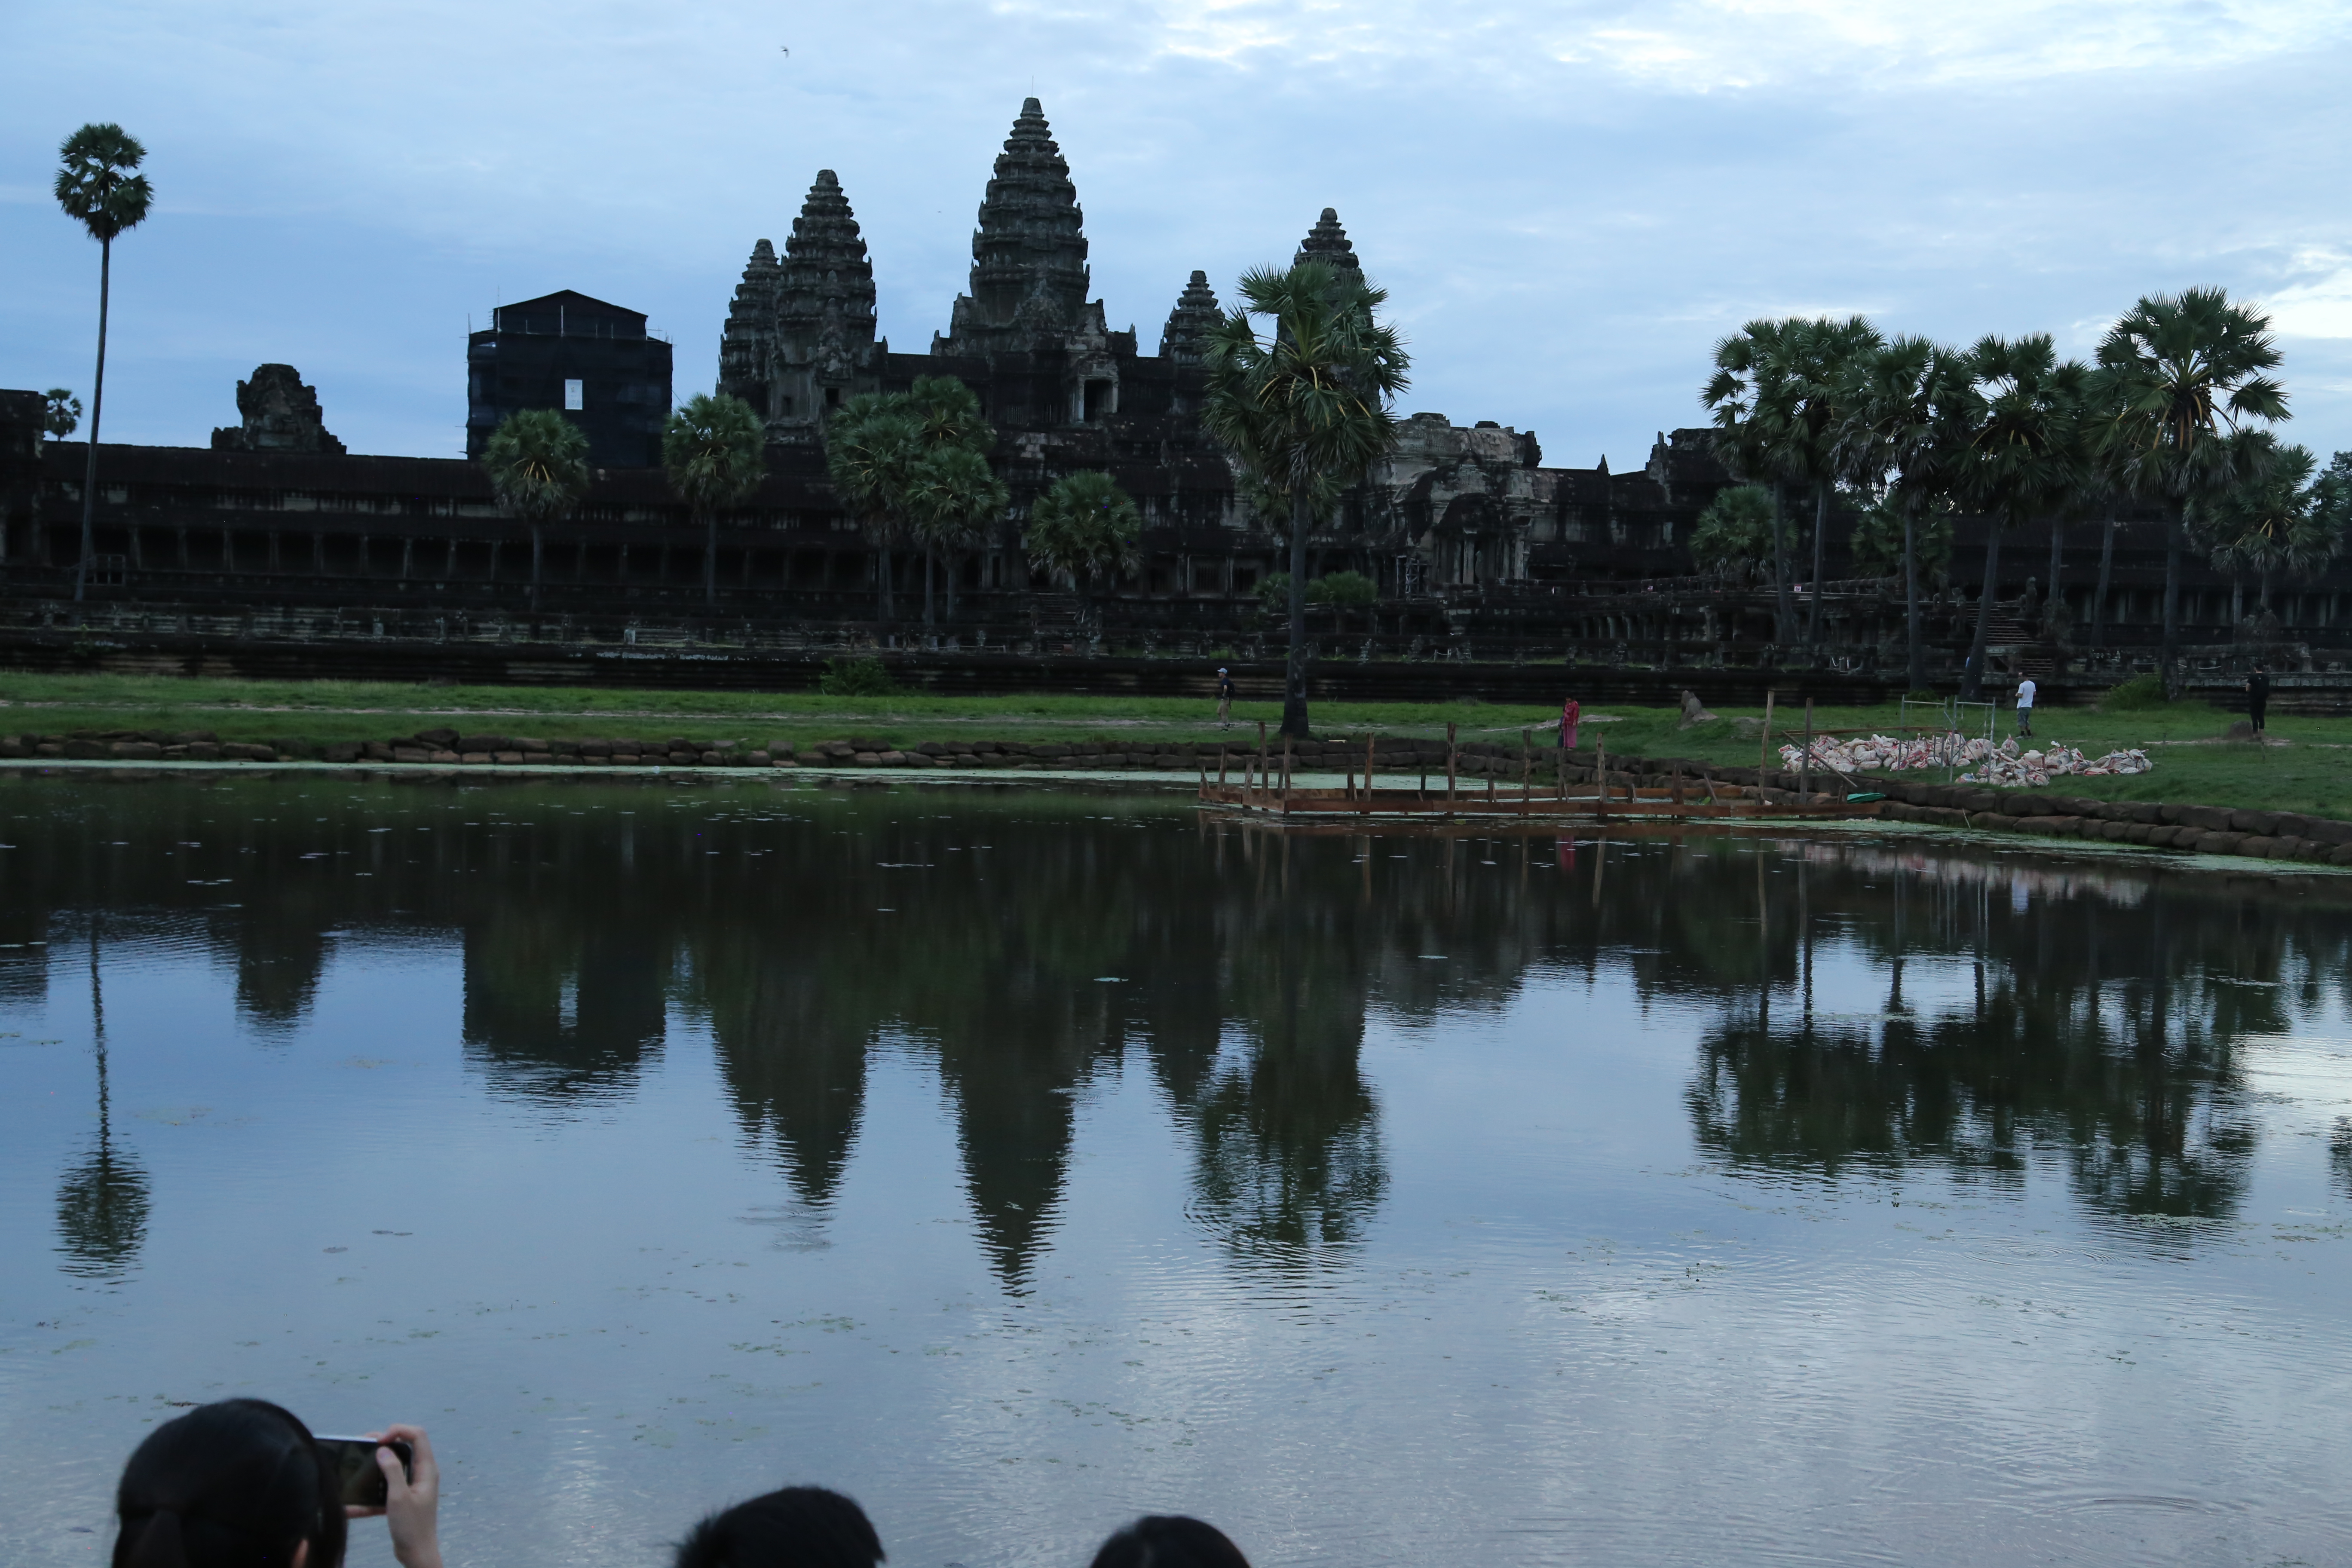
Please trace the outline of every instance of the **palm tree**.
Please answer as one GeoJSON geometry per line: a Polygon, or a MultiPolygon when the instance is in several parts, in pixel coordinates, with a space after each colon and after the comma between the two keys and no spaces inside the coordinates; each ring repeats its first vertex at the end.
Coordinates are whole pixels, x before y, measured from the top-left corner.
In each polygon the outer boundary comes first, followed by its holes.
{"type": "Polygon", "coordinates": [[[537,608],[543,552],[543,527],[571,512],[590,486],[587,436],[555,410],[520,410],[504,419],[486,442],[481,458],[501,511],[529,524],[532,546],[531,606],[537,608]]]}
{"type": "Polygon", "coordinates": [[[923,426],[904,395],[866,393],[847,398],[827,422],[824,437],[828,474],[845,504],[856,515],[877,552],[878,614],[884,623],[894,619],[891,549],[907,526],[906,497],[913,466],[923,451],[923,426]]]}
{"type": "Polygon", "coordinates": [[[1034,563],[1056,577],[1070,581],[1086,602],[1091,618],[1093,585],[1134,569],[1142,521],[1139,509],[1105,471],[1087,470],[1065,476],[1033,503],[1024,542],[1034,563]]]}
{"type": "Polygon", "coordinates": [[[1849,472],[1884,478],[1902,527],[1902,566],[1906,598],[1906,674],[1911,689],[1924,689],[1927,680],[1919,590],[1919,531],[1925,511],[1949,494],[1958,468],[1967,450],[1969,376],[1962,356],[1925,338],[1906,335],[1868,353],[1854,354],[1846,365],[1846,416],[1839,435],[1840,466],[1849,472]]]}
{"type": "Polygon", "coordinates": [[[68,437],[79,427],[82,408],[79,399],[68,388],[50,388],[44,395],[44,428],[50,439],[62,440],[68,437]]]}
{"type": "Polygon", "coordinates": [[[1717,343],[1712,354],[1716,371],[1700,394],[1717,427],[1717,446],[1729,467],[1743,477],[1769,486],[1774,503],[1771,522],[1771,560],[1775,598],[1774,639],[1783,645],[1795,639],[1795,619],[1790,598],[1786,521],[1788,477],[1780,470],[1771,436],[1777,426],[1774,413],[1788,401],[1788,341],[1800,324],[1795,320],[1758,319],[1717,343]]]}
{"type": "MultiPolygon", "coordinates": [[[[1843,460],[1850,454],[1842,438],[1851,413],[1854,365],[1883,342],[1875,327],[1858,314],[1841,320],[1827,317],[1753,321],[1716,346],[1717,373],[1701,395],[1750,477],[1771,477],[1784,512],[1788,489],[1800,484],[1811,489],[1815,504],[1811,574],[1805,637],[1809,647],[1818,644],[1829,509],[1837,480],[1849,476],[1843,460]]],[[[1784,527],[1777,542],[1777,636],[1785,641],[1794,633],[1788,600],[1784,527]]]]}
{"type": "MultiPolygon", "coordinates": [[[[740,504],[757,489],[764,474],[764,425],[749,403],[730,395],[697,395],[669,416],[663,436],[663,459],[671,487],[706,526],[704,573],[707,605],[715,607],[718,520],[721,511],[740,504]]],[[[538,574],[534,546],[534,584],[538,574]]]]}
{"type": "Polygon", "coordinates": [[[1990,617],[1999,585],[1999,552],[2003,535],[2022,521],[2053,512],[2080,488],[2084,471],[2082,423],[2091,372],[2077,361],[2058,361],[2049,334],[2031,334],[2012,340],[1988,334],[1970,350],[1968,365],[1975,385],[1975,414],[1958,487],[1963,499],[1987,514],[1990,523],[1979,612],[1961,695],[1973,701],[1981,691],[1990,617]]]}
{"type": "Polygon", "coordinates": [[[110,282],[110,251],[113,239],[143,220],[152,202],[152,186],[144,175],[133,174],[144,158],[144,147],[115,123],[87,123],[60,144],[61,165],[55,179],[54,195],[66,215],[80,223],[101,246],[100,302],[97,355],[84,484],[80,557],[77,565],[73,596],[77,604],[83,600],[94,544],[94,509],[110,282]]]}
{"type": "Polygon", "coordinates": [[[1397,331],[1375,319],[1386,293],[1323,263],[1308,260],[1284,271],[1255,268],[1240,279],[1241,302],[1213,331],[1204,351],[1208,384],[1202,424],[1259,488],[1287,501],[1290,542],[1289,643],[1281,732],[1302,740],[1307,736],[1306,609],[1308,536],[1318,511],[1390,451],[1396,437],[1391,403],[1408,384],[1409,360],[1397,331]],[[1261,339],[1255,317],[1268,318],[1272,331],[1261,339]]]}
{"type": "Polygon", "coordinates": [[[2179,294],[2144,297],[2106,332],[2097,353],[2099,414],[2092,433],[2093,450],[2127,492],[2157,500],[2166,508],[2168,531],[2161,658],[2165,691],[2178,696],[2179,603],[2180,563],[2188,510],[2193,500],[2250,477],[2238,469],[2251,456],[2250,448],[2232,448],[2224,437],[2240,429],[2259,427],[2289,418],[2285,391],[2267,374],[2281,362],[2266,316],[2231,301],[2221,289],[2189,289],[2179,294]]]}
{"type": "MultiPolygon", "coordinates": [[[[2199,502],[2192,512],[2197,530],[2210,544],[2214,565],[2234,577],[2250,569],[2258,574],[2258,615],[2268,615],[2273,574],[2305,574],[2324,566],[2335,554],[2339,542],[2320,513],[2315,456],[2300,444],[2280,447],[2270,431],[2248,430],[2231,439],[2264,450],[2240,455],[2231,466],[2255,478],[2199,502]]],[[[2242,619],[2241,604],[2232,603],[2232,621],[2242,619]]]]}
{"type": "Polygon", "coordinates": [[[1006,486],[992,473],[983,454],[967,445],[942,446],[921,455],[910,468],[905,502],[914,534],[926,550],[924,624],[933,625],[932,593],[933,562],[943,553],[948,557],[948,615],[951,620],[955,613],[954,563],[962,551],[983,540],[988,524],[1003,516],[1010,500],[1006,486]]]}

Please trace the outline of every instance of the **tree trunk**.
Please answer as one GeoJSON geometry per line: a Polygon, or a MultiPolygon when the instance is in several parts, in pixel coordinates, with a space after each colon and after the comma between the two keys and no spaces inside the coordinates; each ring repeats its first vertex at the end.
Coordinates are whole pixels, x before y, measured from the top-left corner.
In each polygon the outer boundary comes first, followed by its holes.
{"type": "Polygon", "coordinates": [[[1786,481],[1776,481],[1773,488],[1774,509],[1772,529],[1772,543],[1775,594],[1775,642],[1784,645],[1793,640],[1795,622],[1790,595],[1785,516],[1787,509],[1786,481]]]}
{"type": "Polygon", "coordinates": [[[2064,528],[2063,521],[2053,519],[2051,525],[2050,558],[2044,604],[2044,622],[2055,640],[2054,628],[2059,626],[2063,601],[2061,591],[2064,528]]]}
{"type": "Polygon", "coordinates": [[[880,619],[887,624],[893,620],[891,554],[887,542],[877,544],[877,561],[878,611],[880,619]]]}
{"type": "Polygon", "coordinates": [[[2258,613],[2266,616],[2271,609],[2272,568],[2267,559],[2260,571],[2258,582],[2258,613]]]}
{"type": "Polygon", "coordinates": [[[1979,700],[1984,684],[1986,651],[1990,616],[1998,590],[2000,550],[2003,528],[1997,520],[1989,535],[1978,616],[1968,663],[1968,671],[1960,694],[1963,699],[1971,701],[1979,700]]]}
{"type": "Polygon", "coordinates": [[[716,596],[716,560],[718,539],[717,516],[715,507],[708,512],[706,518],[706,550],[704,570],[707,606],[715,607],[716,596]]]}
{"type": "Polygon", "coordinates": [[[1904,508],[1904,565],[1906,598],[1906,679],[1909,690],[1919,691],[1927,689],[1926,665],[1918,588],[1916,508],[1908,503],[1904,508]]]}
{"type": "Polygon", "coordinates": [[[2185,503],[2175,502],[2170,508],[2167,520],[2166,565],[2163,596],[2160,666],[2163,688],[2168,700],[2175,700],[2181,694],[2178,668],[2179,580],[2185,523],[2185,503]]]}
{"type": "Polygon", "coordinates": [[[2116,520],[2111,506],[2104,524],[2101,559],[2096,590],[2093,600],[2090,647],[2095,651],[2102,647],[2105,607],[2110,586],[2116,520]]]}
{"type": "Polygon", "coordinates": [[[539,609],[543,557],[543,526],[535,521],[530,527],[531,545],[531,568],[530,605],[534,613],[539,609]]]}
{"type": "Polygon", "coordinates": [[[924,553],[924,602],[923,623],[928,629],[935,625],[933,577],[934,573],[935,549],[927,542],[924,553]]]}
{"type": "Polygon", "coordinates": [[[110,282],[110,237],[101,240],[101,275],[100,312],[85,475],[80,552],[76,572],[73,598],[77,605],[84,600],[94,546],[94,512],[99,446],[110,282]]]}
{"type": "Polygon", "coordinates": [[[1302,492],[1293,498],[1291,523],[1291,559],[1288,615],[1289,646],[1286,666],[1284,710],[1279,732],[1301,741],[1309,737],[1306,668],[1306,598],[1308,531],[1311,517],[1307,498],[1302,492]]]}
{"type": "Polygon", "coordinates": [[[962,552],[951,551],[944,575],[945,615],[951,625],[956,620],[958,605],[958,578],[962,552]]]}
{"type": "Polygon", "coordinates": [[[1809,648],[1818,647],[1825,553],[1825,542],[1831,491],[1830,482],[1825,479],[1818,482],[1816,499],[1816,521],[1812,545],[1811,583],[1808,604],[1806,638],[1809,648]]]}

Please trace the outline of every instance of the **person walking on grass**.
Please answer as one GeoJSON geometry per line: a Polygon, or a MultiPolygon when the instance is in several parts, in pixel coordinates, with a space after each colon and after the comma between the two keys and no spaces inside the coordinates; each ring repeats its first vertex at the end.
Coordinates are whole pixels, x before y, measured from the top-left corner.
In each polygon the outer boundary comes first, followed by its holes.
{"type": "Polygon", "coordinates": [[[2243,683],[2249,704],[2249,717],[2252,732],[2259,738],[2266,731],[2266,709],[2270,688],[2270,679],[2264,664],[2257,661],[2243,683]]]}
{"type": "Polygon", "coordinates": [[[1564,700],[1560,721],[1560,748],[1564,751],[1572,751],[1577,747],[1580,710],[1580,703],[1573,697],[1564,700]]]}
{"type": "Polygon", "coordinates": [[[2021,738],[2031,738],[2032,711],[2037,693],[2036,684],[2030,676],[2021,678],[2018,685],[2015,702],[2017,728],[2017,735],[2021,738]]]}
{"type": "Polygon", "coordinates": [[[1230,714],[1236,689],[1227,668],[1221,667],[1218,671],[1216,720],[1221,729],[1231,729],[1230,714]]]}

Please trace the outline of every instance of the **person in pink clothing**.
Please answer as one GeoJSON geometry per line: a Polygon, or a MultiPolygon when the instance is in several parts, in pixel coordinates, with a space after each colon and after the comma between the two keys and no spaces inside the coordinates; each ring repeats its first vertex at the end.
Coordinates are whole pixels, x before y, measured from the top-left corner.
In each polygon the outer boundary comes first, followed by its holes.
{"type": "Polygon", "coordinates": [[[1564,701],[1560,721],[1560,747],[1565,750],[1576,749],[1580,712],[1580,704],[1571,697],[1564,701]]]}

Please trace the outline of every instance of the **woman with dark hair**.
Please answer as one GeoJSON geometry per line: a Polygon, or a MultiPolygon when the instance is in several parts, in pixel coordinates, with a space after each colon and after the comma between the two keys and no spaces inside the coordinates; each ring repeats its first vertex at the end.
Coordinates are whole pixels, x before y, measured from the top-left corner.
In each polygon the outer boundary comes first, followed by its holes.
{"type": "Polygon", "coordinates": [[[133,1451],[118,1487],[119,1531],[112,1557],[113,1568],[340,1568],[344,1555],[348,1518],[387,1515],[395,1554],[404,1568],[442,1568],[436,1540],[437,1471],[424,1431],[397,1425],[373,1437],[398,1437],[413,1446],[413,1479],[387,1447],[374,1450],[387,1479],[384,1508],[347,1507],[341,1500],[340,1479],[300,1419],[274,1403],[239,1398],[203,1405],[158,1427],[133,1451]]]}
{"type": "Polygon", "coordinates": [[[1246,1559],[1232,1541],[1213,1526],[1189,1516],[1145,1516],[1115,1533],[1103,1543],[1093,1560],[1092,1568],[1250,1568],[1246,1559]]]}
{"type": "Polygon", "coordinates": [[[860,1506],[848,1497],[822,1488],[796,1487],[772,1492],[709,1516],[697,1524],[677,1549],[676,1568],[872,1568],[886,1558],[878,1535],[860,1506]]]}

